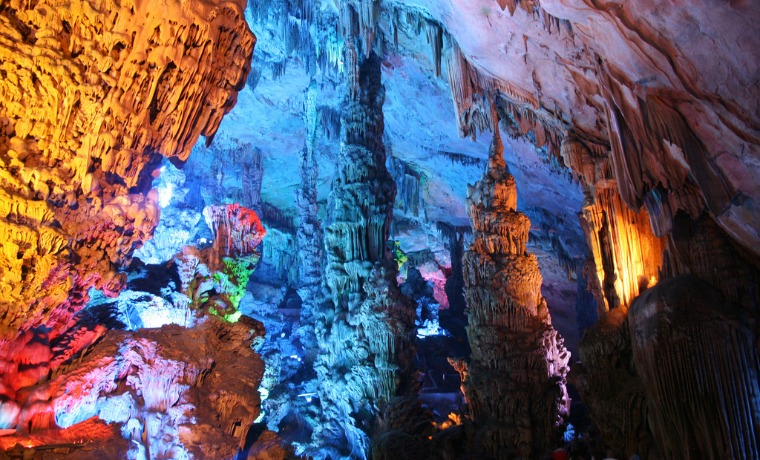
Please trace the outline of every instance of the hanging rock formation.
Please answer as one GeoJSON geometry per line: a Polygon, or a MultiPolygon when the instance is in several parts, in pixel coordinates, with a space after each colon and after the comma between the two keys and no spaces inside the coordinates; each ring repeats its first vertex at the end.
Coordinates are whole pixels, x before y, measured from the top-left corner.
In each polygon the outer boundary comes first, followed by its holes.
{"type": "Polygon", "coordinates": [[[90,286],[116,296],[125,280],[113,267],[126,265],[134,248],[150,238],[159,216],[155,194],[145,193],[160,154],[184,159],[200,135],[213,136],[224,114],[231,109],[246,78],[255,40],[243,18],[244,3],[182,2],[139,2],[126,5],[112,2],[55,1],[5,2],[0,9],[0,237],[2,248],[0,255],[0,339],[22,342],[33,328],[44,328],[44,337],[37,333],[34,362],[44,367],[51,354],[42,349],[63,338],[72,317],[85,304],[90,286]]]}
{"type": "Polygon", "coordinates": [[[565,378],[568,371],[569,352],[563,347],[563,341],[552,327],[546,303],[541,294],[542,279],[536,258],[526,251],[530,222],[525,215],[516,211],[517,197],[515,182],[504,161],[501,140],[496,130],[489,157],[488,169],[481,181],[468,189],[468,204],[474,231],[473,241],[463,260],[466,298],[469,309],[467,330],[472,354],[465,370],[461,370],[464,390],[475,432],[471,440],[473,449],[487,458],[507,458],[511,454],[536,459],[557,442],[558,429],[569,410],[569,400],[565,387],[565,378]]]}

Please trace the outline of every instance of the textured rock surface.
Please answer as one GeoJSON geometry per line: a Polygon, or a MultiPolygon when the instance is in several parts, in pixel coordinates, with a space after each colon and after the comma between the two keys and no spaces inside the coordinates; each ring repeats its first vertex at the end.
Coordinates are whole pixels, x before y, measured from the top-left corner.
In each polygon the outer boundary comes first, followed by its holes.
{"type": "Polygon", "coordinates": [[[152,1],[129,4],[54,1],[29,3],[5,2],[0,13],[0,101],[0,199],[1,268],[0,336],[6,340],[25,340],[18,334],[40,326],[46,331],[41,344],[61,339],[73,315],[85,304],[87,288],[95,287],[115,296],[125,281],[113,268],[129,261],[132,250],[151,235],[159,216],[155,195],[145,193],[159,155],[185,158],[200,135],[213,136],[223,115],[232,108],[246,76],[255,39],[242,18],[243,5],[236,3],[163,3],[160,9],[152,1]]]}
{"type": "Polygon", "coordinates": [[[590,415],[596,423],[605,443],[616,455],[625,456],[637,454],[644,458],[649,458],[657,452],[648,422],[649,411],[643,384],[635,368],[627,315],[627,307],[620,307],[603,316],[595,326],[587,331],[582,340],[578,352],[579,362],[573,364],[568,380],[577,387],[589,409],[590,415]]]}
{"type": "Polygon", "coordinates": [[[396,188],[385,166],[386,153],[382,140],[384,127],[382,109],[384,98],[379,57],[367,49],[367,57],[360,55],[358,32],[364,13],[344,5],[343,22],[346,32],[345,63],[348,76],[347,95],[342,114],[342,145],[330,200],[325,231],[326,266],[324,278],[330,296],[317,314],[317,334],[319,353],[315,365],[318,382],[317,392],[322,410],[314,431],[315,455],[327,458],[331,456],[363,458],[369,450],[368,434],[374,425],[379,405],[387,403],[399,393],[413,388],[413,341],[414,307],[400,292],[396,283],[397,264],[392,258],[387,244],[396,188]]]}
{"type": "MultiPolygon", "coordinates": [[[[19,439],[26,439],[29,427],[33,431],[32,442],[37,445],[56,444],[39,439],[67,440],[59,431],[44,431],[48,429],[74,427],[95,415],[105,422],[119,424],[122,436],[131,441],[126,445],[116,442],[124,450],[113,455],[123,458],[230,458],[244,438],[248,428],[259,413],[258,387],[263,371],[263,364],[250,348],[252,340],[263,333],[259,323],[248,321],[231,324],[212,317],[208,317],[192,330],[173,325],[157,329],[144,329],[138,332],[111,331],[82,358],[60,368],[49,381],[30,392],[21,406],[19,439]]],[[[76,439],[80,445],[104,439],[76,439]]],[[[111,451],[101,445],[97,452],[111,451]]]]}
{"type": "Polygon", "coordinates": [[[569,400],[565,387],[565,378],[568,371],[569,352],[563,347],[563,341],[552,327],[546,303],[541,294],[541,276],[535,256],[526,251],[530,223],[526,215],[516,212],[517,196],[514,179],[507,171],[500,137],[496,134],[489,156],[489,167],[482,180],[469,190],[468,199],[474,232],[473,241],[463,259],[466,300],[469,308],[467,330],[472,354],[465,370],[461,371],[463,389],[475,431],[471,448],[488,458],[505,458],[511,454],[536,458],[557,442],[558,429],[569,410],[569,400]]]}
{"type": "Polygon", "coordinates": [[[726,300],[720,292],[702,280],[688,275],[668,279],[643,293],[632,305],[629,317],[633,354],[650,410],[651,424],[662,458],[756,458],[760,449],[760,415],[755,400],[760,392],[760,360],[751,324],[747,322],[738,305],[726,300]]]}
{"type": "Polygon", "coordinates": [[[757,181],[759,151],[757,106],[760,96],[755,80],[758,73],[758,41],[754,23],[760,15],[760,5],[744,2],[718,6],[706,1],[693,1],[686,7],[649,2],[633,4],[571,0],[549,0],[530,2],[479,0],[475,1],[431,2],[409,0],[398,3],[424,8],[455,38],[467,65],[454,93],[463,122],[477,127],[480,116],[473,116],[471,96],[490,86],[499,88],[525,120],[521,125],[524,131],[536,124],[535,137],[557,148],[564,132],[569,130],[589,146],[602,145],[625,203],[636,209],[643,203],[652,208],[653,192],[667,216],[674,216],[679,208],[695,218],[706,207],[727,233],[756,254],[760,237],[757,208],[760,186],[757,181]]]}
{"type": "MultiPolygon", "coordinates": [[[[178,241],[153,246],[140,255],[159,262],[175,251],[204,206],[239,202],[258,211],[273,229],[262,256],[271,269],[256,274],[298,288],[305,302],[296,339],[323,345],[323,382],[337,382],[315,404],[331,422],[324,445],[346,453],[370,430],[375,401],[393,385],[370,385],[404,374],[389,364],[397,351],[374,339],[395,328],[406,331],[406,317],[388,323],[386,313],[401,304],[395,284],[396,267],[385,245],[389,230],[408,262],[435,285],[434,297],[454,315],[463,312],[461,254],[470,243],[464,204],[465,185],[482,173],[492,109],[498,112],[503,130],[520,141],[505,141],[512,174],[521,191],[519,208],[530,217],[530,241],[542,267],[547,300],[564,272],[592,288],[601,321],[583,340],[576,379],[607,442],[619,455],[676,452],[682,439],[706,431],[703,413],[687,413],[670,398],[672,381],[690,383],[694,375],[679,367],[680,350],[649,339],[632,344],[625,314],[636,297],[672,277],[690,273],[717,288],[715,325],[716,331],[739,331],[757,347],[759,223],[758,23],[760,6],[752,2],[625,3],[602,0],[454,0],[446,2],[423,0],[270,0],[252,2],[246,16],[262,39],[241,111],[226,119],[221,146],[198,150],[185,168],[189,184],[182,212],[172,207],[162,215],[181,225],[162,227],[178,241]],[[378,57],[385,86],[384,130],[364,129],[379,117],[343,112],[344,80],[362,76],[344,51],[352,46],[358,60],[378,57]],[[326,309],[318,314],[322,262],[320,220],[327,221],[326,309]],[[574,214],[579,211],[592,258],[579,274],[586,253],[574,214]],[[324,205],[333,175],[339,178],[333,199],[324,205]],[[679,440],[666,436],[669,425],[679,426],[679,440]],[[345,29],[347,3],[355,21],[345,29]],[[383,376],[365,368],[380,362],[383,376]],[[398,185],[394,208],[390,176],[398,185]],[[552,258],[549,277],[541,260],[552,258]],[[387,155],[391,176],[381,171],[387,155]],[[457,132],[477,141],[453,139],[457,132]]],[[[160,156],[184,157],[200,133],[212,135],[244,79],[253,42],[242,20],[242,4],[172,3],[155,8],[155,3],[22,2],[6,0],[0,7],[0,253],[2,306],[0,310],[0,428],[15,426],[20,416],[44,427],[52,415],[44,404],[26,407],[32,386],[105,333],[103,324],[75,325],[71,319],[86,301],[89,286],[114,295],[125,283],[117,271],[155,228],[162,192],[146,194],[160,156]]],[[[214,280],[200,251],[187,250],[174,261],[185,275],[171,299],[156,291],[146,301],[137,294],[121,304],[155,315],[142,325],[163,325],[156,316],[180,302],[202,304],[219,312],[240,299],[240,284],[214,280]]],[[[397,457],[400,451],[462,454],[465,426],[445,435],[408,425],[429,420],[389,406],[382,451],[397,457]]],[[[716,434],[734,431],[743,413],[734,407],[756,402],[738,389],[722,417],[712,415],[716,434]]],[[[683,333],[708,337],[700,320],[663,308],[679,320],[662,333],[677,343],[683,333]]],[[[697,442],[691,457],[746,455],[717,449],[719,435],[697,442]]],[[[276,288],[278,295],[258,294],[281,321],[272,331],[288,330],[275,301],[296,296],[276,288]]],[[[694,368],[725,375],[722,365],[693,357],[694,368]]],[[[231,245],[217,246],[210,269],[220,269],[231,245]]],[[[298,341],[283,337],[280,351],[299,353],[298,341]]],[[[175,308],[170,320],[182,323],[190,309],[175,308]]],[[[485,238],[479,248],[496,249],[500,238],[485,238]]],[[[513,267],[524,271],[536,274],[533,262],[513,267]]],[[[348,90],[359,97],[362,86],[351,83],[348,90]]],[[[540,296],[533,283],[522,295],[540,296]]],[[[292,374],[295,358],[280,367],[292,374]]],[[[311,386],[299,403],[317,394],[311,386]]],[[[476,365],[467,379],[478,380],[476,365]]]]}

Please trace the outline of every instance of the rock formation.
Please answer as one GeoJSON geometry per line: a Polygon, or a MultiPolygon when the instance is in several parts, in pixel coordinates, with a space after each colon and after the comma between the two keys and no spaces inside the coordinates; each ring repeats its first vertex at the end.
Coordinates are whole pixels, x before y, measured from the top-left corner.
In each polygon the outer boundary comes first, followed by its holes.
{"type": "MultiPolygon", "coordinates": [[[[256,390],[263,372],[263,365],[250,348],[251,342],[263,332],[255,322],[228,323],[208,316],[200,325],[192,329],[172,325],[161,328],[136,332],[111,331],[82,358],[60,368],[47,383],[36,388],[29,394],[20,414],[18,425],[22,428],[12,438],[26,447],[39,446],[48,432],[53,440],[58,436],[55,427],[68,428],[96,416],[107,423],[120,423],[122,436],[130,441],[125,450],[111,453],[116,458],[231,458],[259,411],[259,402],[256,390]]],[[[97,449],[103,452],[111,450],[101,443],[97,449]]],[[[78,439],[81,444],[90,439],[78,439]]]]}
{"type": "Polygon", "coordinates": [[[569,400],[565,387],[565,378],[568,371],[569,352],[564,348],[562,340],[552,326],[546,303],[541,294],[542,279],[536,258],[526,250],[530,222],[525,215],[516,211],[517,201],[516,185],[505,164],[501,140],[497,128],[489,156],[488,169],[480,182],[468,190],[468,203],[474,232],[473,241],[463,258],[466,300],[469,309],[467,330],[472,354],[462,375],[462,383],[475,433],[471,438],[472,448],[486,458],[506,458],[511,455],[537,458],[557,442],[558,429],[569,410],[569,400]]]}
{"type": "MultiPolygon", "coordinates": [[[[397,266],[387,246],[396,188],[385,166],[385,150],[382,142],[384,89],[381,83],[380,59],[372,50],[359,48],[358,34],[361,14],[347,4],[342,13],[346,32],[345,59],[348,92],[342,114],[342,142],[337,173],[330,198],[325,233],[326,266],[324,278],[330,296],[317,315],[317,334],[319,353],[315,365],[318,380],[317,393],[322,411],[315,427],[313,443],[317,448],[312,455],[323,456],[364,458],[369,449],[368,434],[372,429],[379,406],[386,404],[396,395],[413,387],[413,347],[414,306],[400,292],[396,283],[397,266]]],[[[371,38],[362,45],[370,46],[371,38]]]]}
{"type": "Polygon", "coordinates": [[[318,202],[317,181],[319,172],[315,148],[318,125],[316,102],[317,93],[315,88],[310,87],[306,95],[305,110],[305,123],[307,130],[306,146],[301,155],[300,161],[301,175],[301,186],[296,195],[296,206],[299,212],[299,225],[296,237],[300,260],[298,292],[303,302],[300,318],[302,330],[302,343],[311,347],[316,346],[315,325],[315,309],[323,299],[321,295],[322,277],[323,250],[324,246],[322,224],[318,216],[319,207],[318,202]]]}
{"type": "MultiPolygon", "coordinates": [[[[1,59],[0,106],[0,232],[2,239],[0,286],[0,338],[11,343],[4,350],[22,348],[33,335],[37,378],[47,374],[52,352],[43,350],[60,341],[70,342],[66,335],[71,318],[83,307],[91,286],[115,296],[124,285],[124,276],[114,269],[129,262],[133,249],[150,237],[159,217],[155,194],[146,193],[153,170],[162,155],[185,159],[200,134],[212,138],[224,114],[231,109],[246,78],[255,38],[245,24],[242,3],[165,3],[158,9],[153,1],[126,5],[110,2],[93,3],[85,0],[73,2],[4,3],[0,13],[0,53],[1,59]]],[[[3,372],[3,388],[24,386],[37,383],[30,373],[19,382],[9,382],[11,373],[3,372]]],[[[14,359],[4,353],[0,358],[4,366],[16,367],[14,359]]],[[[15,398],[4,389],[3,396],[15,398]]]]}
{"type": "MultiPolygon", "coordinates": [[[[87,454],[76,434],[103,440],[124,435],[98,453],[150,457],[228,457],[257,412],[257,392],[244,401],[261,368],[248,348],[248,333],[221,320],[246,322],[243,312],[267,318],[268,336],[254,344],[269,359],[266,379],[285,388],[270,400],[272,424],[282,420],[293,447],[316,457],[364,457],[371,446],[377,458],[466,456],[505,457],[512,448],[529,457],[546,453],[567,400],[562,389],[568,359],[553,327],[586,327],[569,379],[576,384],[607,447],[616,455],[668,458],[757,458],[758,338],[760,334],[760,116],[759,2],[614,2],[603,0],[306,0],[125,2],[0,1],[0,446],[18,457],[59,448],[87,454]],[[407,288],[420,302],[420,320],[434,321],[429,284],[456,341],[464,312],[463,287],[467,287],[471,360],[456,362],[471,411],[469,419],[426,412],[413,397],[393,398],[414,388],[414,306],[399,293],[398,260],[410,274],[407,288]],[[223,359],[207,345],[241,353],[256,369],[226,367],[244,380],[227,406],[214,380],[223,359]],[[505,171],[497,128],[487,174],[469,196],[474,234],[466,223],[465,184],[480,177],[493,119],[500,120],[512,176],[505,171]],[[577,322],[561,307],[548,316],[545,298],[573,305],[572,284],[580,288],[577,322]],[[195,410],[225,423],[206,430],[207,436],[186,424],[195,410]],[[209,156],[187,156],[201,134],[211,141],[220,130],[209,156]],[[261,38],[254,63],[248,20],[261,38]],[[239,96],[243,110],[219,124],[239,96]],[[23,444],[34,435],[45,443],[25,452],[23,444]],[[259,215],[270,233],[263,249],[256,249],[263,233],[259,215]],[[258,258],[264,259],[248,289],[245,285],[258,258]],[[132,265],[135,250],[157,234],[132,265]],[[169,163],[186,169],[158,174],[169,163]],[[521,185],[519,214],[513,183],[521,185]],[[526,254],[529,233],[535,255],[526,254]],[[114,430],[101,420],[123,423],[114,430]]],[[[263,440],[250,456],[286,455],[258,423],[246,441],[263,440]]]]}
{"type": "Polygon", "coordinates": [[[670,278],[643,293],[632,305],[629,317],[633,354],[647,400],[651,424],[662,458],[756,458],[760,449],[760,414],[752,402],[760,392],[758,373],[760,362],[752,328],[742,317],[739,306],[724,298],[720,292],[699,278],[683,276],[670,278]]]}
{"type": "Polygon", "coordinates": [[[626,456],[637,454],[644,458],[655,455],[656,449],[648,422],[649,411],[643,383],[639,377],[634,361],[626,307],[620,307],[602,316],[595,326],[586,331],[578,350],[578,362],[573,364],[568,380],[578,388],[589,411],[592,418],[596,423],[606,446],[617,455],[626,456]]]}

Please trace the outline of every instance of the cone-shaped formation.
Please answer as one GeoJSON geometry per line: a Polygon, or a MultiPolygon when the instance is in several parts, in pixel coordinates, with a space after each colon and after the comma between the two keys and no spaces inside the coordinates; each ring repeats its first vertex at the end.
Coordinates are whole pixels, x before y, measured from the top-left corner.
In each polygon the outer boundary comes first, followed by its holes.
{"type": "Polygon", "coordinates": [[[468,335],[472,353],[467,369],[462,371],[464,391],[475,430],[472,447],[488,458],[507,458],[511,453],[535,459],[556,441],[557,429],[570,407],[565,385],[569,355],[556,331],[552,327],[546,303],[541,294],[542,279],[535,256],[526,252],[530,222],[524,214],[516,212],[517,195],[514,178],[507,169],[503,157],[503,147],[497,131],[491,148],[488,169],[482,180],[468,190],[468,206],[474,230],[474,239],[463,260],[466,294],[469,311],[468,335]]]}
{"type": "MultiPolygon", "coordinates": [[[[363,458],[369,447],[367,434],[371,430],[379,407],[411,385],[413,351],[412,344],[415,307],[400,293],[395,280],[398,268],[387,246],[389,230],[396,190],[395,185],[385,166],[386,154],[382,139],[384,126],[382,109],[384,94],[381,78],[381,59],[371,51],[365,59],[357,52],[355,36],[348,35],[345,46],[348,92],[342,115],[342,144],[328,210],[328,222],[325,233],[326,262],[325,281],[330,297],[317,316],[317,334],[319,353],[315,366],[318,378],[317,394],[320,400],[322,412],[314,432],[315,457],[363,458]]],[[[357,13],[348,5],[342,16],[347,23],[345,29],[356,33],[358,21],[357,13]]]]}

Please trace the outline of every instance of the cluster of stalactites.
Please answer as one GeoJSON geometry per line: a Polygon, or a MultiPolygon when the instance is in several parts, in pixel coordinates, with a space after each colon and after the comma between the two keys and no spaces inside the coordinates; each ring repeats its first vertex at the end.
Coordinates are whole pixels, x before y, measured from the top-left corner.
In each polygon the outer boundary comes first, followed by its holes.
{"type": "Polygon", "coordinates": [[[160,156],[185,158],[200,135],[213,136],[224,114],[231,109],[246,78],[255,40],[243,17],[244,2],[160,2],[132,2],[130,8],[113,1],[76,0],[67,2],[41,0],[34,2],[5,2],[0,10],[0,140],[0,319],[0,394],[5,403],[21,404],[32,386],[56,372],[56,368],[97,340],[106,330],[101,326],[78,326],[76,316],[86,305],[91,287],[115,297],[127,280],[116,268],[129,263],[133,249],[151,237],[159,216],[156,193],[146,191],[160,156]]]}
{"type": "Polygon", "coordinates": [[[451,37],[439,22],[429,17],[425,11],[411,8],[407,5],[392,4],[383,6],[387,9],[389,32],[392,37],[394,47],[399,48],[399,33],[409,36],[420,37],[424,32],[424,37],[430,47],[430,56],[436,77],[440,77],[442,73],[442,65],[444,54],[451,46],[451,37]]]}
{"type": "Polygon", "coordinates": [[[266,231],[256,213],[252,210],[242,207],[236,203],[228,205],[212,205],[204,208],[203,213],[206,223],[212,230],[214,234],[214,246],[217,250],[217,255],[221,257],[238,256],[244,256],[253,253],[266,235],[266,231]]]}
{"type": "Polygon", "coordinates": [[[295,1],[277,0],[249,1],[252,23],[263,29],[273,26],[281,35],[281,39],[284,43],[284,56],[279,61],[271,63],[272,77],[276,80],[284,75],[290,57],[297,56],[307,71],[313,75],[319,72],[326,77],[337,77],[344,69],[342,52],[343,46],[337,16],[331,7],[319,4],[316,0],[299,0],[295,1]]]}
{"type": "Polygon", "coordinates": [[[520,8],[542,22],[545,29],[550,33],[556,33],[561,34],[564,26],[566,32],[569,36],[573,36],[572,24],[570,21],[559,18],[549,13],[540,6],[539,0],[496,0],[503,11],[507,8],[512,17],[519,7],[520,8]]]}
{"type": "Polygon", "coordinates": [[[556,441],[557,431],[569,409],[569,400],[565,387],[569,356],[562,339],[552,327],[546,303],[541,294],[542,279],[536,257],[526,252],[530,223],[527,217],[516,211],[516,185],[503,160],[503,147],[497,130],[492,144],[487,171],[479,183],[469,188],[467,202],[474,231],[473,240],[463,259],[466,300],[469,308],[467,331],[472,354],[468,364],[459,363],[470,417],[475,426],[479,452],[497,459],[513,449],[537,456],[556,441]]]}
{"type": "Polygon", "coordinates": [[[660,455],[666,458],[688,457],[695,458],[757,458],[760,447],[760,416],[757,405],[757,396],[760,392],[760,360],[757,347],[756,333],[743,316],[740,306],[732,302],[709,284],[694,276],[681,276],[668,279],[645,292],[634,301],[629,316],[629,326],[634,360],[650,410],[648,421],[658,445],[660,455]]]}
{"type": "Polygon", "coordinates": [[[653,234],[646,210],[632,211],[623,201],[615,188],[597,188],[593,202],[587,200],[580,214],[581,226],[589,243],[596,270],[596,276],[590,280],[592,284],[600,314],[621,306],[627,308],[640,292],[656,283],[660,276],[665,241],[653,234]]]}

